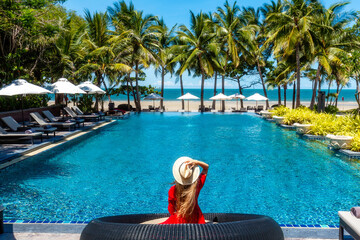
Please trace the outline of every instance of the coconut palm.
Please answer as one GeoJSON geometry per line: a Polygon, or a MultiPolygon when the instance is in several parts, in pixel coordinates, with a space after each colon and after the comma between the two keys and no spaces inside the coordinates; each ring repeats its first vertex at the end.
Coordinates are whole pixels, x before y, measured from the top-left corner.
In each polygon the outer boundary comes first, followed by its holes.
{"type": "Polygon", "coordinates": [[[216,36],[216,34],[209,30],[211,29],[211,23],[208,16],[201,12],[197,15],[190,11],[191,23],[190,30],[184,25],[180,25],[180,31],[177,31],[178,37],[182,44],[177,47],[183,48],[184,52],[175,57],[174,62],[184,59],[184,64],[180,66],[180,70],[179,74],[182,75],[185,70],[193,69],[195,75],[200,73],[201,77],[201,111],[204,112],[204,83],[206,78],[212,76],[214,72],[214,67],[219,69],[219,65],[216,60],[216,56],[219,51],[219,44],[213,41],[216,36]]]}
{"type": "MultiPolygon", "coordinates": [[[[175,56],[172,51],[171,47],[174,43],[174,36],[173,36],[175,29],[176,25],[169,30],[162,18],[154,28],[158,41],[157,58],[155,75],[160,71],[161,77],[161,97],[165,96],[164,95],[164,89],[165,75],[168,73],[173,73],[174,69],[176,63],[172,62],[172,60],[175,56]]],[[[163,109],[163,98],[160,101],[160,108],[163,109]]]]}
{"type": "Polygon", "coordinates": [[[300,107],[300,87],[301,65],[300,59],[301,57],[301,53],[309,53],[314,54],[315,50],[314,44],[313,23],[315,22],[314,13],[318,11],[319,5],[317,1],[307,0],[284,0],[283,6],[285,11],[272,13],[265,20],[272,26],[268,32],[268,42],[274,42],[274,55],[277,56],[281,53],[283,58],[287,58],[295,52],[296,60],[296,83],[297,87],[296,96],[296,107],[300,107]]]}
{"type": "Polygon", "coordinates": [[[157,22],[157,18],[151,15],[145,15],[144,17],[143,11],[137,11],[131,2],[128,7],[124,0],[118,3],[115,3],[113,8],[108,8],[114,25],[118,35],[114,42],[126,43],[128,47],[128,53],[129,65],[135,70],[135,85],[136,92],[135,99],[136,109],[139,113],[141,110],[139,83],[139,74],[141,68],[148,68],[149,66],[157,61],[155,51],[159,48],[157,36],[153,27],[157,22]]]}
{"type": "MultiPolygon", "coordinates": [[[[316,96],[316,91],[318,83],[321,84],[320,82],[321,70],[324,69],[329,75],[333,72],[331,66],[335,66],[336,69],[343,64],[340,55],[346,54],[346,49],[347,47],[355,44],[347,32],[344,31],[346,25],[354,19],[355,15],[352,13],[341,13],[342,9],[349,3],[337,3],[330,6],[329,9],[323,9],[316,19],[318,20],[316,34],[316,49],[315,56],[318,63],[317,73],[314,84],[312,97],[310,105],[310,108],[313,109],[316,96]]],[[[340,79],[336,82],[340,83],[340,79]]],[[[343,74],[336,74],[339,76],[343,74]]]]}
{"type": "MultiPolygon", "coordinates": [[[[221,46],[224,57],[221,65],[222,69],[222,93],[224,93],[225,87],[225,75],[229,61],[230,59],[236,68],[239,63],[238,43],[239,37],[240,19],[238,18],[238,14],[240,10],[235,0],[232,7],[227,0],[224,5],[224,9],[220,7],[217,8],[217,12],[213,14],[216,21],[216,28],[219,40],[222,46],[221,46]]],[[[222,106],[224,111],[225,105],[223,100],[222,106]]]]}

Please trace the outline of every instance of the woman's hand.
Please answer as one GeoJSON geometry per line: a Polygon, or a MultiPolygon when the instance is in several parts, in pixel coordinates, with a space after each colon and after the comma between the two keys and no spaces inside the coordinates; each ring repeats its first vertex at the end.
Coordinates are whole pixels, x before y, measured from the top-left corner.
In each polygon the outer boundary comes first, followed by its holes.
{"type": "Polygon", "coordinates": [[[194,167],[198,165],[199,166],[203,169],[202,172],[202,173],[206,175],[209,167],[209,165],[203,162],[196,160],[192,160],[194,159],[183,162],[190,168],[188,169],[192,169],[194,167]]]}

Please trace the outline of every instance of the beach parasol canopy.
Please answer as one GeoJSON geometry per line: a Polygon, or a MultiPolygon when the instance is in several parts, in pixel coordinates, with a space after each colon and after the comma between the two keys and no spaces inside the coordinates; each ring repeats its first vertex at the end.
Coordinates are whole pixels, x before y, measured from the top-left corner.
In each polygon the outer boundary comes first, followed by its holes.
{"type": "Polygon", "coordinates": [[[46,94],[51,93],[50,91],[46,89],[36,85],[30,83],[23,79],[18,79],[13,81],[12,82],[12,83],[0,89],[0,95],[3,96],[26,95],[33,94],[46,94]]]}
{"type": "Polygon", "coordinates": [[[232,98],[223,94],[224,93],[220,93],[210,98],[212,100],[231,100],[232,98]]]}
{"type": "Polygon", "coordinates": [[[37,94],[45,94],[52,93],[46,89],[36,85],[30,83],[23,79],[18,79],[16,80],[15,80],[10,84],[0,89],[0,96],[10,96],[21,95],[21,99],[22,105],[21,104],[22,112],[22,116],[23,126],[24,124],[23,101],[23,97],[24,95],[37,94]]]}
{"type": "Polygon", "coordinates": [[[164,98],[159,95],[155,93],[152,93],[150,94],[143,99],[146,100],[160,100],[164,98]]]}
{"type": "Polygon", "coordinates": [[[82,90],[86,92],[88,94],[105,94],[106,92],[91,82],[89,81],[87,81],[82,83],[77,86],[78,87],[82,90]]]}
{"type": "Polygon", "coordinates": [[[237,99],[237,109],[238,111],[238,107],[239,99],[245,99],[246,97],[239,93],[235,93],[235,94],[228,96],[231,97],[233,99],[237,99]]]}
{"type": "Polygon", "coordinates": [[[233,99],[245,99],[246,97],[238,93],[228,96],[231,97],[233,99]]]}
{"type": "Polygon", "coordinates": [[[182,100],[188,100],[188,112],[189,110],[189,100],[196,100],[200,98],[189,93],[187,93],[183,95],[177,98],[177,99],[182,100]]]}
{"type": "Polygon", "coordinates": [[[249,97],[245,99],[250,100],[256,101],[256,108],[257,106],[257,101],[265,101],[269,99],[257,93],[254,94],[249,97]]]}
{"type": "Polygon", "coordinates": [[[260,101],[265,101],[269,99],[257,93],[254,94],[249,97],[245,99],[249,100],[260,101]]]}
{"type": "Polygon", "coordinates": [[[81,89],[70,82],[65,78],[59,78],[58,81],[50,85],[49,89],[54,93],[59,94],[86,94],[86,92],[81,89]]]}
{"type": "Polygon", "coordinates": [[[220,93],[210,98],[212,100],[231,100],[232,98],[223,94],[224,93],[220,93]]]}
{"type": "Polygon", "coordinates": [[[146,100],[153,100],[153,105],[155,106],[155,102],[154,101],[156,100],[160,100],[164,98],[159,95],[155,93],[152,93],[150,94],[143,99],[146,100]]]}

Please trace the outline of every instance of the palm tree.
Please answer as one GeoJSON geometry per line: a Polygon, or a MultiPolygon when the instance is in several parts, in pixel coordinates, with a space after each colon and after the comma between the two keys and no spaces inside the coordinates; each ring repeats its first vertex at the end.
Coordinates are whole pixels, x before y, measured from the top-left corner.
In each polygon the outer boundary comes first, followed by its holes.
{"type": "Polygon", "coordinates": [[[315,49],[314,42],[313,23],[315,22],[314,15],[319,8],[317,1],[309,0],[284,0],[284,11],[272,13],[265,20],[270,24],[271,28],[268,32],[268,42],[274,42],[274,55],[277,56],[282,51],[282,58],[287,58],[295,51],[296,61],[296,83],[297,87],[296,96],[296,107],[300,107],[300,87],[301,65],[300,58],[302,53],[309,53],[314,54],[315,49]]]}
{"type": "Polygon", "coordinates": [[[350,36],[343,30],[349,22],[352,21],[355,16],[353,13],[347,13],[341,14],[341,9],[349,3],[337,3],[330,6],[329,9],[323,9],[319,15],[316,19],[318,19],[318,25],[316,33],[316,50],[315,54],[318,65],[317,72],[314,84],[312,97],[310,105],[310,108],[313,109],[315,103],[316,93],[317,86],[320,81],[321,71],[323,69],[330,75],[332,71],[331,66],[338,66],[343,64],[339,56],[345,53],[345,48],[352,45],[352,39],[348,37],[350,36]]]}
{"type": "Polygon", "coordinates": [[[180,70],[179,74],[182,75],[185,70],[191,69],[195,71],[195,74],[199,73],[202,77],[201,82],[201,111],[204,112],[204,83],[206,78],[212,76],[214,72],[214,67],[220,67],[216,60],[216,56],[219,50],[219,44],[213,41],[216,36],[216,34],[209,30],[211,23],[207,15],[201,12],[197,15],[190,11],[191,23],[190,30],[184,25],[180,25],[180,31],[177,32],[179,40],[181,41],[182,45],[177,46],[186,50],[177,56],[173,61],[175,62],[185,58],[184,64],[180,66],[180,70]]]}
{"type": "MultiPolygon", "coordinates": [[[[112,37],[110,36],[108,27],[109,21],[108,17],[106,13],[96,13],[92,15],[87,9],[85,13],[85,18],[88,24],[88,29],[87,36],[84,41],[87,53],[85,57],[87,63],[82,66],[76,73],[80,75],[87,75],[94,73],[96,77],[96,83],[99,87],[102,83],[105,88],[105,90],[108,94],[108,88],[105,79],[107,75],[112,75],[120,73],[118,72],[128,73],[132,71],[131,67],[126,64],[122,63],[118,63],[114,61],[115,55],[113,47],[110,41],[112,37]]],[[[98,109],[98,99],[96,99],[96,109],[98,109]]],[[[111,95],[107,94],[110,100],[110,96],[111,95]]]]}
{"type": "MultiPolygon", "coordinates": [[[[176,25],[169,30],[162,19],[158,23],[158,25],[154,26],[155,33],[158,39],[158,44],[159,48],[157,50],[157,58],[158,60],[156,64],[157,67],[155,73],[156,75],[159,71],[161,74],[161,97],[165,96],[164,95],[164,88],[165,76],[168,72],[173,73],[175,65],[172,61],[174,57],[173,51],[172,51],[171,47],[174,43],[174,38],[173,34],[175,30],[176,25]]],[[[160,104],[160,108],[163,109],[163,99],[161,99],[160,104]]]]}
{"type": "MultiPolygon", "coordinates": [[[[222,68],[222,92],[224,95],[225,85],[225,77],[229,60],[231,60],[233,65],[237,67],[239,63],[239,52],[238,54],[240,19],[238,18],[238,14],[240,10],[235,1],[231,7],[227,0],[224,5],[225,10],[218,6],[217,11],[214,15],[218,35],[218,39],[221,43],[221,48],[224,56],[221,62],[224,64],[220,64],[222,68]]],[[[225,101],[222,101],[222,110],[226,109],[225,108],[225,101]]]]}
{"type": "MultiPolygon", "coordinates": [[[[241,19],[244,23],[245,27],[241,29],[242,35],[247,37],[243,38],[246,40],[247,46],[242,52],[245,58],[250,64],[254,64],[257,68],[262,85],[265,97],[267,97],[267,93],[266,88],[264,77],[264,73],[263,69],[266,65],[266,60],[265,52],[262,46],[265,40],[264,36],[265,30],[263,26],[260,21],[260,9],[255,9],[251,7],[245,9],[244,7],[241,15],[241,19]]],[[[266,100],[266,108],[269,108],[269,102],[270,101],[266,100]]]]}
{"type": "Polygon", "coordinates": [[[114,42],[122,43],[126,42],[129,62],[129,65],[134,69],[135,73],[136,92],[135,99],[136,109],[139,113],[141,110],[139,83],[139,74],[141,68],[148,68],[153,63],[157,62],[155,50],[159,48],[157,37],[153,27],[157,22],[157,18],[151,15],[144,15],[142,11],[135,10],[133,5],[131,2],[128,7],[124,0],[117,3],[115,3],[113,8],[107,8],[112,18],[112,21],[118,34],[117,38],[114,42]]]}

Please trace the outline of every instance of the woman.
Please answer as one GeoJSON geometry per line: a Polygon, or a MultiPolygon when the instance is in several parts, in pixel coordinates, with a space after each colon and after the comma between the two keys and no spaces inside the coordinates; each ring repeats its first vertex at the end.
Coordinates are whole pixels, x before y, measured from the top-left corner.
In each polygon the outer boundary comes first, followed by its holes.
{"type": "Polygon", "coordinates": [[[166,221],[160,224],[196,223],[204,224],[205,220],[198,204],[198,196],[205,182],[209,166],[205,163],[200,161],[194,160],[188,157],[181,157],[176,160],[173,166],[173,173],[175,180],[175,185],[170,188],[168,199],[168,209],[171,216],[166,221]],[[202,169],[201,174],[199,165],[202,169]]]}

